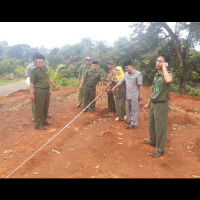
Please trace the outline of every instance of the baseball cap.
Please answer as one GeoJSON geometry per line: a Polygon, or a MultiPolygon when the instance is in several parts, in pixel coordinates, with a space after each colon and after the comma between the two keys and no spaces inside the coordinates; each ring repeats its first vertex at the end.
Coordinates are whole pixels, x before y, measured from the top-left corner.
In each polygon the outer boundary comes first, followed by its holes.
{"type": "Polygon", "coordinates": [[[109,60],[108,63],[109,64],[114,65],[114,61],[113,60],[109,60]]]}
{"type": "Polygon", "coordinates": [[[91,62],[91,58],[90,57],[86,57],[85,60],[90,60],[91,62]]]}

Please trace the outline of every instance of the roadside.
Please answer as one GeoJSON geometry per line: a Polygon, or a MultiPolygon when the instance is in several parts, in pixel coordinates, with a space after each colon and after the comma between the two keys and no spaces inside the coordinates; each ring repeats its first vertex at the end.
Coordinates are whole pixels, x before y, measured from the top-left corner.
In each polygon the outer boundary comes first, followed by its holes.
{"type": "Polygon", "coordinates": [[[25,80],[24,80],[17,82],[8,84],[6,85],[0,86],[0,96],[7,96],[12,93],[20,90],[24,90],[29,88],[29,86],[30,85],[26,84],[25,80]]]}

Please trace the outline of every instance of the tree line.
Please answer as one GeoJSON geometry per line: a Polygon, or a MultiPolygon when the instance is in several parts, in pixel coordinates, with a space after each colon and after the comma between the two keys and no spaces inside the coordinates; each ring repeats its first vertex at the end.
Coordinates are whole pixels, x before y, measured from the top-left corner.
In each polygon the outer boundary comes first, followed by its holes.
{"type": "MultiPolygon", "coordinates": [[[[107,69],[107,61],[111,59],[115,62],[116,65],[122,65],[127,60],[132,60],[135,68],[143,73],[145,87],[146,86],[150,86],[156,72],[155,65],[155,61],[159,53],[165,52],[169,54],[171,58],[171,62],[168,68],[173,68],[175,76],[175,80],[172,87],[173,91],[182,94],[190,94],[200,98],[199,86],[200,84],[200,52],[195,50],[195,47],[200,44],[200,22],[176,22],[174,28],[170,27],[168,23],[164,22],[140,22],[131,24],[132,34],[128,37],[121,37],[111,45],[109,45],[104,41],[95,41],[89,38],[82,38],[80,42],[72,45],[67,44],[60,48],[56,48],[48,49],[43,46],[35,48],[31,48],[28,44],[18,44],[10,47],[6,41],[0,42],[0,76],[4,75],[19,68],[22,70],[27,64],[31,62],[33,53],[37,51],[45,55],[48,62],[48,66],[52,69],[52,73],[59,73],[64,81],[72,77],[76,78],[78,74],[78,69],[84,61],[85,57],[89,56],[94,60],[98,60],[101,73],[106,76],[107,69]]],[[[20,75],[20,70],[17,71],[20,75]]]]}

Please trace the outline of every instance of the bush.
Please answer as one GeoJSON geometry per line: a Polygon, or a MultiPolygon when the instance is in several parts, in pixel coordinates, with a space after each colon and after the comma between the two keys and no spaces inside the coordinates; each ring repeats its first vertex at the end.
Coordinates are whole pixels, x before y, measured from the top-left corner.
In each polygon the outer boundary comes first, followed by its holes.
{"type": "Polygon", "coordinates": [[[14,70],[14,74],[18,77],[24,77],[26,69],[27,68],[25,68],[21,66],[22,67],[18,67],[14,70]]]}
{"type": "Polygon", "coordinates": [[[194,88],[190,86],[186,85],[186,94],[189,95],[197,97],[199,100],[200,98],[200,89],[194,88]]]}
{"type": "Polygon", "coordinates": [[[57,83],[57,87],[66,86],[77,86],[77,78],[76,78],[70,77],[72,78],[62,78],[60,79],[58,85],[57,83]]]}
{"type": "Polygon", "coordinates": [[[171,86],[171,92],[178,93],[179,93],[179,84],[172,83],[171,86]]]}

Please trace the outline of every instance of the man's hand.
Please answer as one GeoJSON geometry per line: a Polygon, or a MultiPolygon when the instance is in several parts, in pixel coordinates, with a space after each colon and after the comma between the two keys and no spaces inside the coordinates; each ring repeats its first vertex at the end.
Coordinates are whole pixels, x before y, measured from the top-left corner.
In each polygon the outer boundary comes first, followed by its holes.
{"type": "Polygon", "coordinates": [[[82,85],[80,85],[79,88],[80,91],[82,89],[82,85]]]}
{"type": "Polygon", "coordinates": [[[115,91],[115,87],[112,88],[112,93],[116,92],[115,91]]]}
{"type": "Polygon", "coordinates": [[[149,109],[150,104],[149,103],[145,104],[145,106],[143,108],[144,111],[147,111],[148,107],[149,109]]]}
{"type": "Polygon", "coordinates": [[[168,63],[163,63],[162,65],[162,69],[167,68],[168,67],[168,63]]]}
{"type": "Polygon", "coordinates": [[[34,93],[31,93],[30,96],[31,101],[35,102],[33,101],[35,101],[35,97],[34,93]]]}

